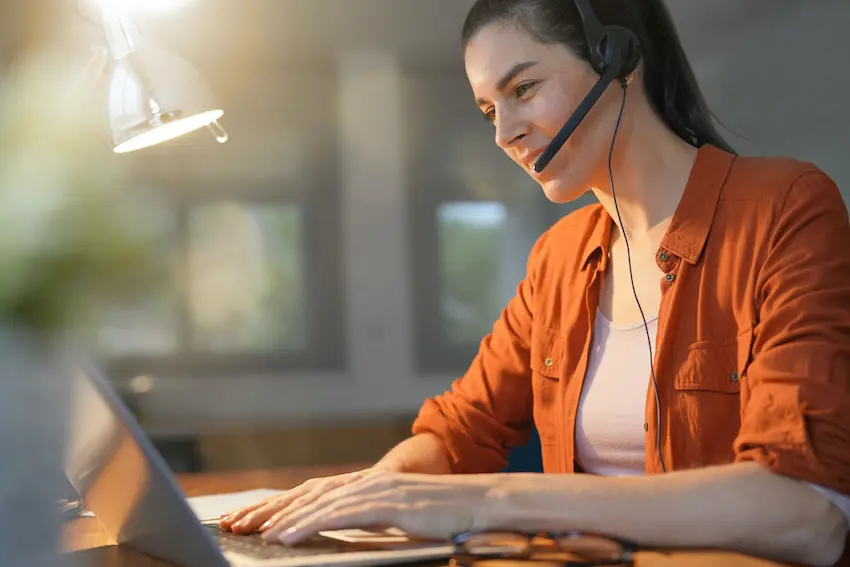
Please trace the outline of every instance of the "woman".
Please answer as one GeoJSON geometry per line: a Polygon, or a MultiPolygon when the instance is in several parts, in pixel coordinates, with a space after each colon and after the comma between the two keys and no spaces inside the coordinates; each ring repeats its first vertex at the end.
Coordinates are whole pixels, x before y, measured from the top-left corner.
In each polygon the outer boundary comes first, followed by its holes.
{"type": "Polygon", "coordinates": [[[633,29],[643,45],[643,60],[623,83],[611,85],[546,169],[537,174],[533,164],[597,80],[576,6],[568,0],[477,0],[462,30],[466,70],[478,108],[495,126],[496,143],[540,184],[548,199],[561,204],[592,190],[600,202],[562,219],[539,239],[529,258],[528,273],[469,368],[450,391],[425,403],[408,438],[369,471],[310,481],[285,495],[223,517],[222,527],[238,532],[263,531],[267,539],[291,544],[324,529],[389,523],[423,536],[444,537],[461,531],[502,529],[600,532],[650,546],[718,547],[793,562],[829,566],[841,556],[848,528],[850,481],[850,252],[850,224],[835,184],[814,166],[792,160],[736,157],[717,134],[662,0],[597,0],[592,4],[600,21],[633,29]],[[499,472],[510,449],[525,442],[532,420],[541,435],[545,475],[475,474],[499,472]]]}

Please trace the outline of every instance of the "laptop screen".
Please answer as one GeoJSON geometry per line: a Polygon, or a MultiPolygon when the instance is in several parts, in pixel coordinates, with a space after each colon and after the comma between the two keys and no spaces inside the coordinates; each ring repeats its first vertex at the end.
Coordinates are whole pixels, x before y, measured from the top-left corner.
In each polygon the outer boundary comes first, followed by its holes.
{"type": "Polygon", "coordinates": [[[187,567],[211,567],[228,565],[227,561],[189,506],[173,474],[111,385],[93,366],[81,363],[74,373],[70,397],[71,407],[65,463],[65,474],[82,498],[86,507],[94,513],[111,539],[148,554],[187,567]]]}

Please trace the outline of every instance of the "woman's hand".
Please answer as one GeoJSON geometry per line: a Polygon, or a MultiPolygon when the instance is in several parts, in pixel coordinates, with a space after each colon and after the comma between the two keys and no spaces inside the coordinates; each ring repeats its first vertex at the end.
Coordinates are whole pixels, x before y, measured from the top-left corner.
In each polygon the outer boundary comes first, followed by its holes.
{"type": "Polygon", "coordinates": [[[424,475],[377,471],[337,485],[334,489],[322,493],[310,492],[309,500],[295,500],[284,506],[278,506],[275,513],[269,514],[275,505],[268,506],[258,517],[268,518],[260,527],[265,540],[292,545],[323,530],[380,526],[397,527],[412,535],[426,538],[445,539],[458,532],[487,528],[490,522],[489,499],[497,475],[469,477],[424,475]]]}
{"type": "Polygon", "coordinates": [[[256,504],[225,514],[219,521],[221,528],[238,533],[251,533],[256,531],[274,515],[286,515],[313,503],[320,498],[352,483],[378,473],[384,474],[405,471],[442,475],[451,473],[451,468],[448,457],[438,439],[430,434],[421,434],[406,439],[397,445],[375,465],[365,470],[325,478],[313,479],[283,494],[266,499],[256,504]]]}
{"type": "Polygon", "coordinates": [[[251,533],[256,531],[274,515],[295,511],[314,502],[321,497],[335,490],[376,473],[378,469],[371,468],[363,470],[329,477],[312,479],[282,494],[267,498],[255,504],[236,510],[225,515],[221,518],[219,523],[221,528],[236,533],[251,533]]]}

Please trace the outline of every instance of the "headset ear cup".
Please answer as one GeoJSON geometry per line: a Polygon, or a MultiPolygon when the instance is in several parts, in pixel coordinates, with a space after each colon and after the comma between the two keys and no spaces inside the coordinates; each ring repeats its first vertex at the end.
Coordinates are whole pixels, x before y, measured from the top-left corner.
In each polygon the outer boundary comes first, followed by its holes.
{"type": "Polygon", "coordinates": [[[623,63],[618,77],[623,78],[635,70],[639,63],[641,58],[641,47],[638,38],[629,30],[620,26],[607,26],[603,36],[600,41],[599,48],[604,60],[606,69],[615,58],[618,52],[623,63]]]}

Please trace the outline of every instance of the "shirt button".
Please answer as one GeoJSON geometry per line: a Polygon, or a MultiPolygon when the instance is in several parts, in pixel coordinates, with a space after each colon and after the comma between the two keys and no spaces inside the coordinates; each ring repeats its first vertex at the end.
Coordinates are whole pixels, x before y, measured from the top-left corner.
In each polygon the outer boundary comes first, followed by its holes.
{"type": "Polygon", "coordinates": [[[668,252],[664,251],[662,251],[659,256],[659,260],[662,262],[666,262],[668,261],[670,256],[669,256],[668,252]]]}
{"type": "Polygon", "coordinates": [[[734,382],[738,382],[740,378],[739,373],[736,371],[734,371],[731,376],[731,380],[734,382]]]}
{"type": "Polygon", "coordinates": [[[669,283],[672,283],[675,279],[675,275],[673,274],[669,274],[669,273],[665,276],[665,280],[669,283]]]}
{"type": "Polygon", "coordinates": [[[551,367],[553,364],[553,359],[551,358],[546,358],[544,362],[544,363],[547,367],[551,367]]]}

